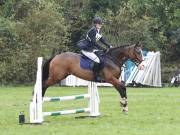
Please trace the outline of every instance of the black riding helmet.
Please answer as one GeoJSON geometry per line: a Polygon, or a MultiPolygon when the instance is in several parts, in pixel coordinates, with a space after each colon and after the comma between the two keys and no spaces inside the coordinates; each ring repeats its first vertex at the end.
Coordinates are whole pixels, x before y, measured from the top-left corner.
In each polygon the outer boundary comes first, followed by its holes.
{"type": "Polygon", "coordinates": [[[101,17],[95,17],[93,20],[93,24],[98,24],[102,25],[103,22],[101,17]]]}

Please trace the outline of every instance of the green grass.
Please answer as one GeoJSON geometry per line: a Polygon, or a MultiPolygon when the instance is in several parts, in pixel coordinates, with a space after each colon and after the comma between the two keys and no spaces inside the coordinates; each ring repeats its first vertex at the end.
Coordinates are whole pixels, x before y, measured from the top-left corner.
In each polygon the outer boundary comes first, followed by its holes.
{"type": "MultiPolygon", "coordinates": [[[[26,122],[29,122],[29,102],[31,98],[32,87],[0,87],[0,135],[180,135],[180,88],[127,88],[128,92],[129,110],[128,115],[123,114],[120,109],[119,100],[119,96],[115,89],[111,88],[99,88],[100,97],[101,101],[100,108],[101,116],[96,118],[80,117],[81,116],[86,116],[89,114],[79,114],[59,116],[50,116],[45,118],[45,122],[41,125],[33,125],[29,124],[19,125],[18,122],[18,116],[21,111],[24,111],[26,119],[26,122]]],[[[87,101],[81,100],[76,101],[58,102],[49,103],[45,103],[44,108],[45,111],[52,111],[66,109],[71,109],[83,107],[87,107],[87,101]]],[[[76,94],[86,93],[87,91],[86,87],[82,88],[55,87],[49,88],[46,94],[49,96],[71,95],[76,94]]]]}

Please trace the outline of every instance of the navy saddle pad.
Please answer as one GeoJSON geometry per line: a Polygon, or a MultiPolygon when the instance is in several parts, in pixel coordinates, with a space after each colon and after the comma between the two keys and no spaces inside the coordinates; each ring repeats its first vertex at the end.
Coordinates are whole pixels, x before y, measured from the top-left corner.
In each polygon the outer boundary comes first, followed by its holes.
{"type": "Polygon", "coordinates": [[[91,70],[91,72],[94,64],[94,61],[91,60],[85,56],[82,55],[80,59],[80,67],[87,70],[91,70]]]}

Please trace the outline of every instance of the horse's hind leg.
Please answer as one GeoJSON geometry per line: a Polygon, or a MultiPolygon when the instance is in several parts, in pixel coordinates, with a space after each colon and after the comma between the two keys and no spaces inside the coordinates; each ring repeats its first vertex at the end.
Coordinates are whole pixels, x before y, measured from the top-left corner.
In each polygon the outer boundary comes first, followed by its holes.
{"type": "Polygon", "coordinates": [[[57,77],[54,77],[54,76],[50,74],[50,75],[47,80],[44,81],[42,85],[42,96],[43,98],[48,87],[49,87],[53,85],[66,78],[67,76],[67,74],[63,73],[61,74],[57,77]]]}

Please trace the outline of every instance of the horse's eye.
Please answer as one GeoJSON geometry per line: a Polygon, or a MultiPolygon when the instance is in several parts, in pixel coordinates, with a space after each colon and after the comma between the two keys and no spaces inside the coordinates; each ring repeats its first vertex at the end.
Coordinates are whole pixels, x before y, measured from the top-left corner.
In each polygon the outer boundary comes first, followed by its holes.
{"type": "Polygon", "coordinates": [[[141,54],[141,51],[137,51],[138,54],[141,54]]]}
{"type": "Polygon", "coordinates": [[[136,52],[139,54],[141,54],[141,49],[136,49],[136,52]]]}

